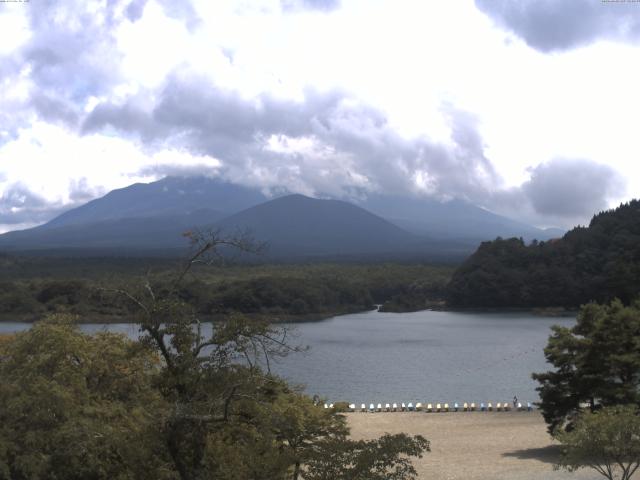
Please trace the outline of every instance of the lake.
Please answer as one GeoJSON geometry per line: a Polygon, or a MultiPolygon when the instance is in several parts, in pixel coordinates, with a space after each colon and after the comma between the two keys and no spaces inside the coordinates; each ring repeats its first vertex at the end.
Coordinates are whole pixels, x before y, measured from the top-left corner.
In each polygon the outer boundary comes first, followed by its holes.
{"type": "MultiPolygon", "coordinates": [[[[469,313],[426,311],[407,313],[382,313],[373,311],[335,317],[319,322],[286,325],[296,331],[295,343],[310,346],[310,350],[277,361],[271,368],[292,382],[305,385],[308,394],[318,394],[332,402],[344,400],[355,403],[430,402],[509,402],[516,394],[521,401],[534,401],[538,399],[531,373],[548,370],[543,353],[552,325],[572,326],[576,319],[544,317],[523,313],[469,313]]],[[[137,337],[137,326],[129,324],[81,325],[83,331],[92,332],[106,328],[137,337]]],[[[0,333],[27,329],[28,323],[0,323],[0,333]]]]}

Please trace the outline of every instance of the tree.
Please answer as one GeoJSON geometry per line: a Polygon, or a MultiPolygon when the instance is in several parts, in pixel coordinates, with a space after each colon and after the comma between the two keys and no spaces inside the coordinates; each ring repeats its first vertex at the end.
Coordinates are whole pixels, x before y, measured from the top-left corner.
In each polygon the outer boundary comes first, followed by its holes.
{"type": "Polygon", "coordinates": [[[627,304],[640,294],[640,200],[633,200],[612,210],[595,215],[587,228],[577,226],[559,239],[525,245],[521,239],[497,239],[491,242],[483,242],[476,251],[455,272],[447,288],[449,305],[463,307],[562,307],[575,308],[590,301],[609,302],[618,297],[627,304]]]}
{"type": "Polygon", "coordinates": [[[305,480],[409,480],[417,478],[417,473],[411,462],[410,457],[421,458],[424,452],[430,451],[430,442],[420,435],[411,437],[405,434],[386,434],[377,439],[355,441],[344,438],[327,438],[318,447],[317,454],[310,459],[307,464],[307,470],[304,476],[305,480]]]}
{"type": "Polygon", "coordinates": [[[36,480],[53,478],[76,479],[168,479],[165,467],[170,458],[163,454],[156,419],[164,409],[164,401],[152,385],[158,369],[158,359],[151,351],[121,335],[104,332],[91,336],[83,334],[76,329],[71,318],[57,315],[37,324],[27,331],[16,334],[0,344],[0,466],[0,480],[36,480]]]}
{"type": "MultiPolygon", "coordinates": [[[[283,384],[268,373],[270,358],[298,350],[286,343],[287,329],[273,327],[264,322],[250,321],[241,316],[233,315],[223,321],[209,324],[209,331],[205,332],[192,307],[179,297],[180,286],[194,265],[221,258],[221,249],[229,248],[251,253],[259,249],[247,235],[225,236],[216,231],[202,232],[188,232],[192,242],[192,251],[166,291],[157,292],[152,283],[148,281],[140,293],[121,291],[138,309],[142,334],[141,342],[158,352],[162,362],[158,380],[160,392],[171,407],[163,423],[162,436],[176,471],[182,480],[197,480],[211,477],[214,472],[224,472],[224,459],[211,458],[219,450],[211,445],[221,447],[232,437],[254,434],[261,438],[263,431],[255,428],[255,421],[260,415],[259,404],[274,402],[283,384]],[[266,363],[267,374],[260,367],[261,363],[266,363]]],[[[271,450],[270,455],[277,457],[277,453],[271,450]]]]}
{"type": "Polygon", "coordinates": [[[344,440],[349,432],[343,415],[337,414],[331,409],[325,409],[308,397],[295,392],[283,394],[274,402],[271,414],[273,428],[278,438],[284,445],[294,467],[292,476],[292,480],[298,480],[302,466],[315,456],[324,454],[322,447],[329,440],[344,440]]]}
{"type": "Polygon", "coordinates": [[[594,469],[609,480],[629,480],[640,466],[640,418],[637,406],[629,406],[606,407],[594,413],[586,412],[580,414],[576,421],[573,429],[569,432],[559,432],[556,437],[562,444],[563,448],[562,456],[556,467],[573,471],[586,467],[594,469]]]}
{"type": "Polygon", "coordinates": [[[607,305],[589,304],[581,307],[575,327],[569,328],[555,326],[545,351],[546,360],[555,367],[554,371],[533,374],[533,378],[539,382],[540,406],[551,433],[571,425],[581,410],[581,404],[589,404],[592,411],[602,406],[630,404],[640,404],[640,303],[625,307],[618,299],[607,305]]]}

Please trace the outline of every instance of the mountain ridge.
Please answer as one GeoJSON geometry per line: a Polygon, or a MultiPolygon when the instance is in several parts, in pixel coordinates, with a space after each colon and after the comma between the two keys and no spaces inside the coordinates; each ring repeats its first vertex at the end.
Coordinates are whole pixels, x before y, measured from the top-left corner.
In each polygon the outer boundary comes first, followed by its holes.
{"type": "Polygon", "coordinates": [[[293,256],[297,258],[322,256],[333,257],[383,254],[398,257],[452,255],[460,259],[471,253],[480,241],[499,236],[527,236],[543,231],[492,213],[459,200],[444,205],[434,200],[375,195],[357,204],[337,199],[317,199],[298,194],[284,195],[270,199],[257,190],[206,177],[167,177],[147,184],[139,183],[116,190],[60,215],[49,222],[34,228],[0,235],[0,249],[15,251],[55,249],[93,249],[184,249],[188,244],[181,232],[194,228],[222,228],[228,231],[239,228],[252,230],[256,239],[271,242],[271,256],[279,258],[293,256]]]}

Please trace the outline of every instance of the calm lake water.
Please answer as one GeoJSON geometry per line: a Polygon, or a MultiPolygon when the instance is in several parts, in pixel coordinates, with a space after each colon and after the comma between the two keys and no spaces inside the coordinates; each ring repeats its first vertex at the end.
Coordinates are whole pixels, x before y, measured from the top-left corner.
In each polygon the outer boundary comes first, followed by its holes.
{"type": "MultiPolygon", "coordinates": [[[[531,373],[548,370],[543,353],[552,324],[571,326],[575,319],[542,317],[519,313],[463,313],[426,311],[398,314],[373,312],[339,316],[315,323],[289,324],[296,332],[295,343],[311,346],[309,351],[278,360],[272,369],[294,383],[306,385],[308,394],[318,394],[332,402],[343,400],[356,403],[435,402],[510,401],[516,394],[521,401],[534,401],[538,399],[531,373]]],[[[106,328],[136,337],[139,331],[134,324],[94,325],[81,326],[84,331],[92,332],[106,328]]],[[[0,332],[12,332],[30,328],[26,323],[0,323],[0,332]]]]}

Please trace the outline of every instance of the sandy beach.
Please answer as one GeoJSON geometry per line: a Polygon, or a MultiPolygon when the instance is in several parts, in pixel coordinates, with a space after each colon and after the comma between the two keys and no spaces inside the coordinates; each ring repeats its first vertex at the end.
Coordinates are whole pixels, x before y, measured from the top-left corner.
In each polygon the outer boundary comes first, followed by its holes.
{"type": "Polygon", "coordinates": [[[367,439],[374,438],[386,432],[395,433],[421,434],[431,441],[431,452],[424,455],[422,459],[414,460],[420,479],[451,480],[588,480],[602,478],[595,472],[586,468],[575,473],[553,470],[553,465],[558,453],[558,445],[548,436],[542,416],[537,412],[498,412],[488,413],[474,412],[440,413],[395,412],[391,413],[346,413],[354,439],[367,439]]]}

